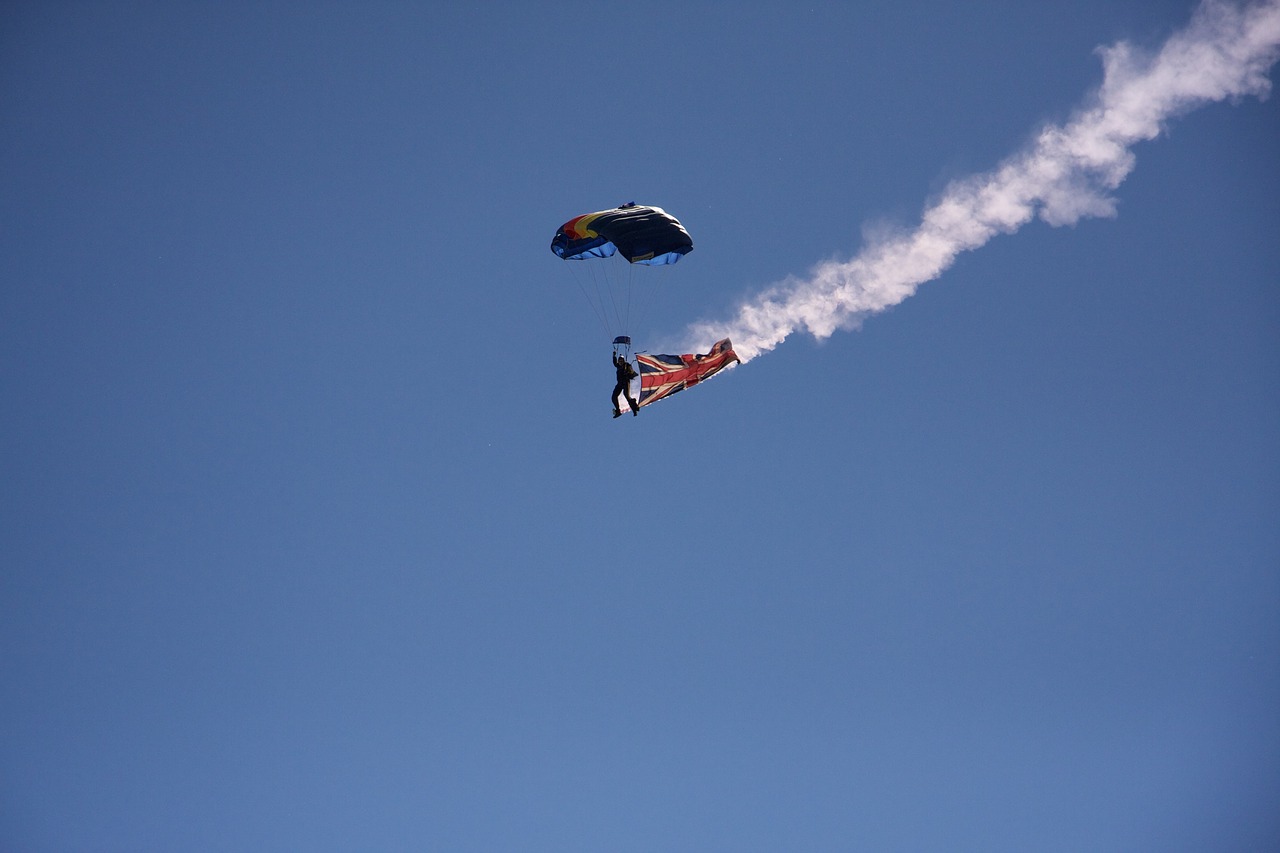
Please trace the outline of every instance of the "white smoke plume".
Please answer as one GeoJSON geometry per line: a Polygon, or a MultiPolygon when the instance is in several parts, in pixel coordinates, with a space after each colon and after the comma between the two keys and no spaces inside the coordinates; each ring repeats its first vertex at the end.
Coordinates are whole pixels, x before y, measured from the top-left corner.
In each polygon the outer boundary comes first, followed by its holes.
{"type": "Polygon", "coordinates": [[[725,322],[699,322],[688,329],[698,352],[719,338],[730,337],[742,362],[770,351],[798,329],[824,339],[838,329],[856,328],[863,318],[900,303],[949,268],[961,252],[981,247],[997,234],[1014,232],[1037,216],[1054,226],[1074,223],[1084,217],[1115,216],[1115,200],[1110,194],[1134,168],[1133,145],[1159,136],[1166,121],[1208,103],[1251,95],[1265,98],[1271,89],[1267,74],[1280,55],[1280,0],[1237,5],[1217,0],[1205,0],[1185,29],[1175,34],[1152,56],[1123,42],[1099,50],[1104,66],[1104,82],[1089,102],[1066,125],[1045,127],[1027,149],[1009,158],[992,171],[955,182],[923,214],[920,224],[908,233],[871,244],[850,260],[823,262],[806,278],[790,277],[740,306],[736,317],[725,322]]]}

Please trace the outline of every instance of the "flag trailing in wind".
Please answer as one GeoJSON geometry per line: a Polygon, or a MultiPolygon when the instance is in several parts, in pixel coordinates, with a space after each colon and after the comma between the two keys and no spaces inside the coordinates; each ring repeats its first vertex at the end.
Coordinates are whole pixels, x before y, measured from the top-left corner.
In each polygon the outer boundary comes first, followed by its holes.
{"type": "Polygon", "coordinates": [[[718,341],[706,354],[669,355],[665,354],[638,354],[636,358],[640,369],[641,387],[639,405],[643,406],[666,398],[680,391],[693,386],[712,376],[730,364],[739,361],[729,338],[718,341]]]}

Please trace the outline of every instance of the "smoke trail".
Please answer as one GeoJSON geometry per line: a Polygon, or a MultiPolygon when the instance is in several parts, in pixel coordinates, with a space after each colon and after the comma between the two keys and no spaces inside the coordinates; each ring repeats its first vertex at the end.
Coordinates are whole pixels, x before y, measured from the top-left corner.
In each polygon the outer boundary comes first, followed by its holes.
{"type": "Polygon", "coordinates": [[[1267,73],[1280,54],[1280,0],[1238,6],[1215,0],[1208,0],[1197,9],[1187,28],[1172,36],[1154,56],[1145,56],[1125,42],[1101,50],[1105,79],[1090,103],[1063,126],[1047,126],[1028,149],[1007,159],[995,169],[951,184],[938,201],[926,209],[915,231],[872,244],[848,261],[827,261],[815,267],[808,278],[788,278],[739,307],[737,316],[727,322],[694,324],[689,330],[699,352],[710,342],[730,336],[743,362],[771,350],[799,328],[823,339],[838,329],[856,328],[863,318],[897,304],[913,294],[919,285],[940,276],[962,252],[980,247],[997,234],[1014,232],[1037,216],[1053,226],[1072,224],[1084,217],[1115,216],[1115,199],[1109,195],[1135,167],[1131,145],[1158,137],[1165,121],[1208,103],[1252,94],[1264,99],[1271,88],[1267,73]]]}

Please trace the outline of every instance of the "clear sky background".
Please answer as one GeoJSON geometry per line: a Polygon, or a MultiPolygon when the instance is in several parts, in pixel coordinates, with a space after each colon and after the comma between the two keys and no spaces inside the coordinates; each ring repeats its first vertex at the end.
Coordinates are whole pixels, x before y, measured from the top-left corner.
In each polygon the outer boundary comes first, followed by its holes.
{"type": "Polygon", "coordinates": [[[1193,111],[1137,152],[1115,216],[997,237],[895,308],[821,342],[806,335],[632,418],[609,417],[609,339],[549,241],[566,218],[633,199],[677,214],[696,242],[631,330],[640,350],[680,339],[691,322],[729,317],[740,301],[825,259],[853,256],[871,232],[910,227],[951,180],[993,168],[1048,122],[1064,122],[1102,80],[1096,48],[1124,39],[1154,49],[1192,16],[1187,0],[871,3],[3,3],[0,25],[0,847],[13,851],[234,850],[1230,851],[1280,849],[1280,101],[1249,98],[1193,111]]]}

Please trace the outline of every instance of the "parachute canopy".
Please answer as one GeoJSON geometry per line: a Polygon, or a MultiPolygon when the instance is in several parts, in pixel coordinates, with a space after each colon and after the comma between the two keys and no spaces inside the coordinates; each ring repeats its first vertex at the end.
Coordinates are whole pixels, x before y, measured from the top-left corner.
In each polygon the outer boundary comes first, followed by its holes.
{"type": "Polygon", "coordinates": [[[641,389],[638,403],[641,407],[660,400],[699,383],[712,376],[730,364],[739,361],[729,339],[725,338],[714,344],[708,353],[697,355],[638,354],[636,358],[640,369],[641,389]]]}
{"type": "Polygon", "coordinates": [[[657,266],[676,263],[693,248],[691,237],[678,220],[660,208],[629,203],[614,209],[585,214],[571,219],[558,229],[551,244],[551,250],[563,260],[581,260],[595,258],[608,258],[619,252],[628,262],[657,266]]]}

